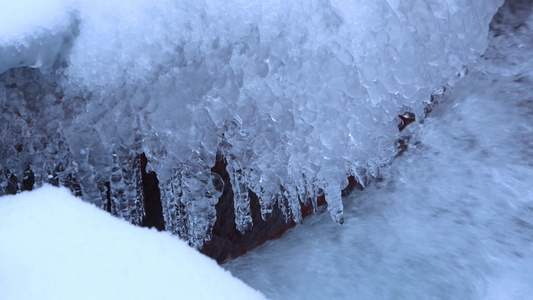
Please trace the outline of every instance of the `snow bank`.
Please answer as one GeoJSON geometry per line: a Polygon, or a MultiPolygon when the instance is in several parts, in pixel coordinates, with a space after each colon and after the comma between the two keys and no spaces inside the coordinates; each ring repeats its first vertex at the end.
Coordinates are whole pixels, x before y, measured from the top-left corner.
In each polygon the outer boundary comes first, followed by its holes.
{"type": "Polygon", "coordinates": [[[113,217],[97,208],[74,197],[64,188],[45,186],[35,191],[22,193],[16,196],[5,196],[0,198],[0,299],[202,299],[264,299],[264,297],[219,267],[216,262],[202,255],[182,241],[165,233],[136,227],[113,217]]]}
{"type": "MultiPolygon", "coordinates": [[[[395,155],[401,114],[414,113],[420,119],[431,94],[438,94],[465,75],[466,67],[485,50],[489,22],[503,0],[394,0],[202,1],[129,1],[127,6],[121,1],[57,0],[58,12],[30,1],[21,1],[38,11],[35,23],[30,17],[22,18],[21,31],[4,32],[12,43],[0,43],[0,71],[17,66],[41,67],[40,72],[21,68],[4,72],[0,79],[0,105],[6,108],[1,117],[0,165],[5,176],[0,176],[0,194],[11,179],[19,187],[28,167],[35,175],[37,186],[54,178],[63,185],[79,186],[84,199],[134,223],[139,223],[143,214],[136,155],[144,151],[159,179],[166,227],[198,247],[207,240],[216,217],[214,206],[222,191],[222,180],[210,170],[220,153],[226,160],[234,195],[235,223],[242,233],[252,226],[248,190],[259,196],[263,218],[270,214],[277,201],[287,219],[301,220],[300,202],[308,203],[324,192],[333,220],[342,222],[341,190],[348,184],[347,177],[353,175],[363,184],[395,155]],[[111,190],[111,206],[105,200],[107,181],[111,190]]],[[[7,6],[15,14],[34,14],[29,10],[7,6]]],[[[2,22],[13,23],[13,18],[2,22]]]]}

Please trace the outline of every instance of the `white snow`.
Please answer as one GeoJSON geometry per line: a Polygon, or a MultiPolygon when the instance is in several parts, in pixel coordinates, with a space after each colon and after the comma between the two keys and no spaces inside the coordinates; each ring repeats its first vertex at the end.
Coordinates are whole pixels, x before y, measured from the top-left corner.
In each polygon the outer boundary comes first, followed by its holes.
{"type": "Polygon", "coordinates": [[[39,299],[244,299],[265,299],[260,293],[247,286],[217,265],[214,261],[202,255],[182,241],[168,234],[134,226],[72,196],[66,189],[47,186],[31,192],[24,192],[18,195],[0,197],[0,300],[39,299]]]}
{"type": "Polygon", "coordinates": [[[34,33],[40,29],[54,27],[56,24],[61,23],[68,11],[69,1],[63,0],[32,0],[30,1],[4,1],[2,4],[2,10],[0,10],[0,41],[5,41],[10,39],[23,38],[34,33]]]}

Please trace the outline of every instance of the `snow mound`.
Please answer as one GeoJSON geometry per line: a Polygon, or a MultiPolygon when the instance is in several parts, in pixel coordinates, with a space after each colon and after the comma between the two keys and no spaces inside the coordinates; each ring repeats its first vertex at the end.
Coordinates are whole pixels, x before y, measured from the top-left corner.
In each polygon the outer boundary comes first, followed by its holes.
{"type": "MultiPolygon", "coordinates": [[[[57,2],[64,6],[56,18],[42,18],[42,29],[14,31],[20,35],[8,34],[11,42],[0,46],[0,72],[18,66],[41,67],[40,72],[24,68],[13,69],[0,75],[0,105],[5,108],[1,116],[0,161],[4,175],[0,177],[0,194],[11,181],[20,189],[25,169],[35,174],[37,186],[52,179],[66,186],[77,186],[84,199],[138,225],[144,214],[137,154],[144,152],[159,179],[166,228],[198,247],[207,240],[216,217],[215,206],[223,188],[222,178],[210,171],[217,159],[226,159],[234,196],[235,223],[242,233],[252,226],[248,190],[259,196],[263,218],[268,217],[277,201],[287,219],[301,220],[300,202],[308,203],[324,193],[332,218],[342,223],[341,190],[348,184],[347,177],[353,175],[363,184],[395,155],[401,114],[412,113],[421,118],[431,95],[440,93],[466,74],[466,66],[486,50],[489,21],[504,0],[401,0],[227,1],[213,0],[197,2],[133,0],[124,6],[122,0],[57,2]],[[108,182],[111,196],[110,208],[106,199],[108,182]]],[[[37,15],[54,15],[46,8],[37,15]]],[[[23,10],[14,8],[12,12],[24,14],[23,10]]]]}
{"type": "Polygon", "coordinates": [[[216,262],[199,253],[184,242],[168,234],[137,227],[115,218],[97,208],[74,197],[64,188],[46,186],[37,190],[0,198],[0,299],[210,299],[265,299],[262,295],[249,287],[218,266],[216,262]]]}

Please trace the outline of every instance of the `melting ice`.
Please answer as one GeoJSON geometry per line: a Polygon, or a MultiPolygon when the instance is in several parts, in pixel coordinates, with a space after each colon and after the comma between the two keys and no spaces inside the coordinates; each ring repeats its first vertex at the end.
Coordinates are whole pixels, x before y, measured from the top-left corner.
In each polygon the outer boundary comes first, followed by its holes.
{"type": "Polygon", "coordinates": [[[420,120],[431,95],[456,82],[465,68],[485,51],[489,21],[504,0],[483,0],[277,1],[129,1],[127,7],[120,1],[57,0],[45,7],[38,1],[27,0],[22,4],[4,5],[0,24],[0,60],[0,195],[26,189],[23,179],[33,174],[37,186],[50,181],[71,187],[86,200],[134,223],[140,223],[144,215],[138,155],[145,152],[151,169],[159,176],[165,226],[198,247],[207,239],[216,216],[214,207],[221,192],[221,179],[210,170],[218,156],[227,161],[234,197],[237,229],[244,231],[252,225],[248,189],[260,196],[263,218],[270,213],[277,200],[288,205],[286,218],[301,219],[300,204],[325,192],[329,212],[335,221],[342,222],[343,207],[340,194],[351,174],[363,184],[397,153],[399,114],[414,113],[420,120]],[[112,201],[105,201],[108,192],[112,201]]]}

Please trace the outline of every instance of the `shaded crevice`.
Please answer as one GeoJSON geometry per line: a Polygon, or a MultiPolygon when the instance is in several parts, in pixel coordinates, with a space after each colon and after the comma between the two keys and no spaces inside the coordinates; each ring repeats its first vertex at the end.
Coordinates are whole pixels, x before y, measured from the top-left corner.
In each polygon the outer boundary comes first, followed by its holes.
{"type": "Polygon", "coordinates": [[[402,121],[398,126],[398,128],[400,132],[404,130],[406,126],[407,126],[416,120],[415,116],[413,113],[409,113],[407,112],[402,115],[398,115],[398,116],[402,121]]]}
{"type": "Polygon", "coordinates": [[[13,174],[10,174],[7,181],[7,185],[5,189],[5,193],[8,195],[13,195],[17,194],[18,190],[18,181],[17,177],[13,174]]]}
{"type": "Polygon", "coordinates": [[[110,183],[109,181],[105,183],[106,191],[106,211],[110,213],[112,213],[112,209],[111,208],[112,204],[111,197],[111,190],[110,183]]]}
{"type": "Polygon", "coordinates": [[[25,170],[23,174],[22,186],[21,187],[22,191],[32,191],[35,183],[35,178],[34,174],[29,166],[25,169],[25,170]]]}
{"type": "Polygon", "coordinates": [[[527,26],[527,19],[531,14],[532,9],[533,11],[533,0],[507,0],[504,4],[499,10],[493,18],[493,19],[489,26],[490,30],[490,34],[496,37],[503,35],[508,32],[510,28],[515,31],[519,29],[524,26],[527,26]]]}
{"type": "Polygon", "coordinates": [[[144,198],[144,208],[145,214],[143,218],[141,226],[146,227],[153,227],[160,231],[165,229],[165,227],[162,209],[161,198],[159,187],[159,181],[155,172],[146,173],[147,160],[146,156],[143,152],[140,156],[141,165],[142,187],[144,198]]]}

